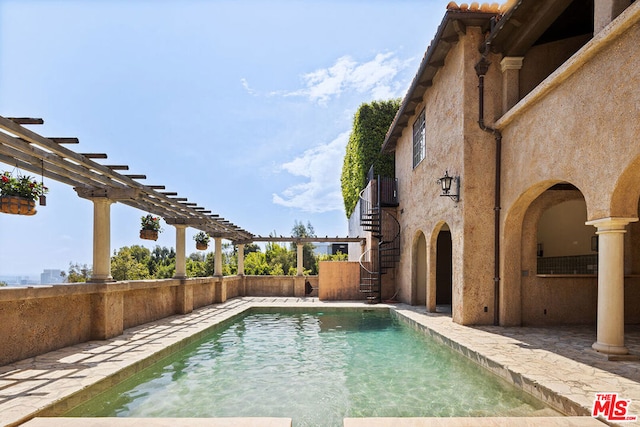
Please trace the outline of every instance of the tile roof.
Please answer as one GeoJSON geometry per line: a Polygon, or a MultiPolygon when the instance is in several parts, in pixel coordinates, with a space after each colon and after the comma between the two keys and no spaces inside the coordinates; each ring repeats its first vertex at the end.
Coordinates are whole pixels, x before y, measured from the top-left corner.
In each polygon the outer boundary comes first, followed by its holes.
{"type": "Polygon", "coordinates": [[[465,3],[461,3],[460,5],[453,1],[449,2],[447,6],[447,10],[477,12],[499,13],[502,14],[506,13],[516,2],[518,0],[507,0],[504,4],[494,3],[485,3],[473,2],[469,4],[465,3]]]}

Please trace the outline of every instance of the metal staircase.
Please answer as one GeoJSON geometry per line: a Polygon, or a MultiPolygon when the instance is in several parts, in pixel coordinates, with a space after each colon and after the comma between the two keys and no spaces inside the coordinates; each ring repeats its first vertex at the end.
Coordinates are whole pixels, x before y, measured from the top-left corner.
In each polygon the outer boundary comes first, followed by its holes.
{"type": "Polygon", "coordinates": [[[372,303],[381,302],[382,294],[381,290],[382,276],[389,269],[394,267],[399,260],[400,252],[400,226],[396,218],[391,212],[398,206],[397,187],[397,179],[378,176],[375,180],[370,176],[369,184],[360,194],[360,224],[364,230],[372,233],[373,240],[370,248],[360,256],[360,291],[366,295],[366,299],[372,303]]]}

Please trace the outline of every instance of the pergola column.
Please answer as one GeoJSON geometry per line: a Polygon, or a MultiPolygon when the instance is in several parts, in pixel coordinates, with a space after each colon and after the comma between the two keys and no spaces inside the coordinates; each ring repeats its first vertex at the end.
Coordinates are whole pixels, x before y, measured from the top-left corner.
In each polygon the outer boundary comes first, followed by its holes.
{"type": "Polygon", "coordinates": [[[187,277],[186,270],[186,230],[187,226],[182,224],[173,224],[176,229],[176,266],[175,270],[174,279],[183,279],[187,277]]]}
{"type": "Polygon", "coordinates": [[[520,99],[520,95],[519,74],[523,64],[523,57],[504,57],[500,63],[502,74],[502,108],[503,114],[513,107],[520,99]]]}
{"type": "Polygon", "coordinates": [[[301,243],[297,243],[297,275],[301,277],[304,273],[303,260],[303,244],[301,243]]]}
{"type": "Polygon", "coordinates": [[[598,297],[597,320],[597,340],[591,347],[601,353],[615,355],[623,355],[628,354],[628,350],[624,345],[624,236],[626,225],[639,219],[635,218],[604,218],[586,222],[587,225],[592,225],[597,228],[598,242],[598,297]]]}
{"type": "Polygon", "coordinates": [[[244,244],[238,244],[237,247],[237,258],[238,262],[237,271],[237,275],[241,275],[240,276],[244,275],[244,244]]]}
{"type": "Polygon", "coordinates": [[[223,277],[222,268],[222,237],[214,237],[215,247],[214,270],[214,277],[223,277]]]}
{"type": "Polygon", "coordinates": [[[110,205],[114,202],[106,197],[94,197],[90,199],[94,205],[93,232],[93,267],[90,282],[110,282],[115,281],[111,275],[110,264],[110,205]]]}

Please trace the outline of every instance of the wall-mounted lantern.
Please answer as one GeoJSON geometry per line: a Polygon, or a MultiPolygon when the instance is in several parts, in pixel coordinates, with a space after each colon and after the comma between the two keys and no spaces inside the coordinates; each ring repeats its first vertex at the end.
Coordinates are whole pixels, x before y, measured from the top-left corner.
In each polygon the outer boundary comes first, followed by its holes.
{"type": "Polygon", "coordinates": [[[437,183],[441,185],[442,192],[439,196],[445,196],[451,198],[455,203],[459,202],[459,197],[460,181],[459,177],[452,177],[448,175],[448,171],[445,171],[445,175],[437,180],[437,183]],[[451,190],[453,184],[455,184],[455,193],[452,193],[451,190]]]}

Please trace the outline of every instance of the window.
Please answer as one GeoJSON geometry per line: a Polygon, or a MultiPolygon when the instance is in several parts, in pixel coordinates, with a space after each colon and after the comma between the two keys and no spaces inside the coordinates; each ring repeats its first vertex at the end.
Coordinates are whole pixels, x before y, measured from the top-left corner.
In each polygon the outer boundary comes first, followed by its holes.
{"type": "Polygon", "coordinates": [[[424,159],[425,155],[425,110],[423,110],[416,120],[413,126],[413,169],[424,159]]]}

